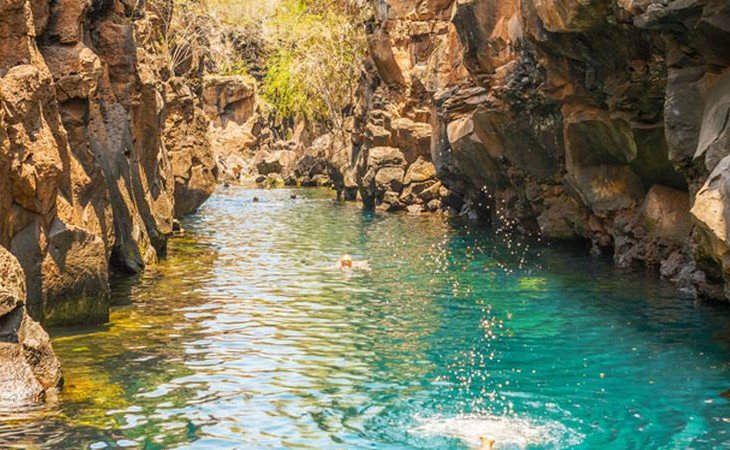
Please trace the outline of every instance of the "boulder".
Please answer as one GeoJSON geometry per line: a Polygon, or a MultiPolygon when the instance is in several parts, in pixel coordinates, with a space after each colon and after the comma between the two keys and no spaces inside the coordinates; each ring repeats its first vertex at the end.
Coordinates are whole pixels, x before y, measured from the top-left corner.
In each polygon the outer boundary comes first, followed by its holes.
{"type": "Polygon", "coordinates": [[[386,191],[383,195],[381,199],[377,202],[376,209],[380,211],[388,212],[392,212],[401,211],[405,209],[405,205],[400,201],[398,193],[393,191],[386,191]]]}
{"type": "Polygon", "coordinates": [[[696,196],[691,211],[697,225],[699,239],[698,256],[700,260],[708,259],[714,262],[720,270],[716,275],[722,275],[726,281],[726,295],[730,298],[730,239],[730,156],[726,156],[717,166],[696,196]]]}
{"type": "Polygon", "coordinates": [[[229,76],[209,75],[204,78],[203,95],[205,111],[209,119],[215,126],[225,129],[228,124],[242,125],[253,117],[256,104],[254,81],[238,75],[229,76]]]}
{"type": "Polygon", "coordinates": [[[687,192],[656,184],[649,191],[639,212],[639,218],[650,234],[680,245],[688,241],[692,228],[692,217],[690,213],[689,195],[687,192]]]}
{"type": "Polygon", "coordinates": [[[0,406],[6,407],[37,404],[52,399],[62,382],[60,364],[53,351],[49,337],[39,324],[29,317],[25,309],[25,286],[23,270],[13,255],[0,245],[0,406]]]}
{"type": "Polygon", "coordinates": [[[293,166],[296,160],[297,156],[294,151],[286,150],[274,151],[276,152],[265,153],[261,156],[259,161],[256,166],[259,174],[263,175],[278,174],[283,174],[293,166]]]}
{"type": "Polygon", "coordinates": [[[418,183],[427,181],[436,178],[436,170],[434,165],[423,157],[419,157],[414,163],[409,166],[404,179],[404,184],[418,183]]]}
{"type": "Polygon", "coordinates": [[[568,184],[578,196],[583,204],[589,207],[597,214],[602,214],[612,211],[635,207],[639,204],[644,195],[644,187],[641,181],[631,169],[629,165],[601,165],[597,166],[576,167],[565,177],[568,184]]]}
{"type": "Polygon", "coordinates": [[[374,181],[377,190],[383,192],[388,191],[400,193],[403,186],[403,180],[405,173],[403,169],[399,167],[384,167],[377,171],[374,181]]]}
{"type": "Polygon", "coordinates": [[[398,118],[392,121],[390,134],[392,135],[391,141],[393,146],[399,148],[403,153],[406,160],[409,164],[414,162],[418,158],[428,157],[430,154],[430,150],[432,131],[432,127],[426,123],[415,122],[407,118],[398,118]]]}
{"type": "Polygon", "coordinates": [[[566,195],[550,197],[544,200],[544,209],[537,219],[541,235],[548,239],[570,240],[574,239],[579,235],[577,232],[582,226],[581,222],[584,216],[580,206],[574,199],[566,195]]]}
{"type": "Polygon", "coordinates": [[[391,147],[375,147],[368,150],[367,166],[376,169],[376,170],[385,167],[403,167],[407,164],[404,155],[399,149],[391,147]]]}

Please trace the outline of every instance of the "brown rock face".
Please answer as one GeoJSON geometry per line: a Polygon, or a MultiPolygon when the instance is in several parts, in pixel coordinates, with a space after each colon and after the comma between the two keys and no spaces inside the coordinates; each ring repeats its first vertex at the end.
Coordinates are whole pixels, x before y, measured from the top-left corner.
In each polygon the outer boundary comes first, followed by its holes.
{"type": "Polygon", "coordinates": [[[83,0],[43,1],[13,0],[0,3],[0,211],[0,244],[8,248],[18,259],[26,274],[28,312],[39,320],[67,322],[103,321],[107,318],[108,277],[109,267],[125,272],[137,272],[164,253],[174,216],[192,211],[209,196],[215,186],[216,174],[206,135],[208,122],[196,97],[170,77],[158,54],[138,46],[137,34],[150,17],[121,1],[89,2],[83,0]]]}
{"type": "Polygon", "coordinates": [[[697,195],[691,212],[697,223],[697,234],[699,243],[697,256],[700,261],[714,277],[724,278],[726,282],[725,287],[726,295],[730,296],[727,288],[730,277],[730,182],[730,155],[719,163],[697,195]]]}
{"type": "Polygon", "coordinates": [[[687,288],[691,279],[698,293],[715,297],[730,281],[725,213],[729,203],[723,186],[730,146],[730,3],[724,0],[676,2],[601,0],[461,0],[457,1],[373,0],[375,16],[369,25],[370,53],[354,134],[358,179],[364,202],[373,206],[392,199],[391,190],[399,191],[394,173],[381,176],[386,188],[375,187],[378,170],[367,155],[384,146],[402,151],[406,166],[399,199],[400,204],[418,203],[409,166],[416,161],[432,162],[454,208],[461,208],[455,196],[498,226],[514,226],[523,232],[552,238],[592,240],[595,250],[612,251],[619,265],[638,263],[661,267],[661,272],[687,288]],[[414,137],[402,140],[404,124],[414,137]],[[423,135],[432,134],[426,151],[423,135]]]}
{"type": "Polygon", "coordinates": [[[0,405],[27,405],[42,402],[54,394],[61,383],[61,374],[60,365],[52,349],[49,337],[42,327],[28,316],[25,307],[25,275],[16,258],[4,248],[0,246],[0,405]]]}
{"type": "Polygon", "coordinates": [[[241,76],[224,76],[210,75],[205,77],[203,95],[205,106],[205,111],[214,126],[225,128],[229,122],[239,125],[243,125],[253,116],[256,104],[255,95],[255,90],[253,82],[241,76]]]}
{"type": "Polygon", "coordinates": [[[255,176],[256,169],[254,150],[258,145],[258,118],[255,113],[256,109],[256,93],[254,81],[240,76],[218,76],[210,75],[205,77],[203,89],[203,99],[205,107],[205,113],[211,123],[208,131],[217,171],[226,182],[241,182],[247,176],[255,176]]]}
{"type": "Polygon", "coordinates": [[[167,83],[166,100],[166,118],[163,136],[163,141],[170,154],[175,185],[174,194],[175,216],[179,217],[193,212],[211,196],[217,186],[218,172],[208,134],[209,121],[202,108],[200,99],[193,94],[190,88],[180,80],[173,79],[167,83]]]}

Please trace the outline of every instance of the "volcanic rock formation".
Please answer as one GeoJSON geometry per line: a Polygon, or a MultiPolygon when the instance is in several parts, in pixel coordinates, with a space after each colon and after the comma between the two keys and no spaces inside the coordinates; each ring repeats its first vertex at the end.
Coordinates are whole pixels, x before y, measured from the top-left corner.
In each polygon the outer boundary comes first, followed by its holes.
{"type": "Polygon", "coordinates": [[[612,252],[619,265],[647,264],[689,291],[717,298],[730,297],[728,164],[730,152],[730,4],[725,0],[628,1],[618,0],[372,0],[376,15],[368,24],[369,54],[355,136],[357,181],[364,203],[387,210],[447,198],[454,209],[476,211],[500,227],[508,226],[523,233],[554,239],[585,239],[593,242],[594,250],[612,252]],[[437,182],[445,186],[441,196],[432,196],[437,182]],[[434,165],[438,179],[431,177],[429,162],[434,165]]]}
{"type": "Polygon", "coordinates": [[[213,191],[217,174],[206,137],[207,123],[200,101],[183,81],[175,78],[161,56],[145,46],[154,34],[158,17],[144,10],[146,2],[66,0],[9,0],[0,2],[0,243],[17,257],[25,272],[28,291],[27,309],[35,319],[50,321],[97,321],[105,319],[109,266],[122,272],[135,273],[164,254],[175,216],[195,210],[213,191]]]}

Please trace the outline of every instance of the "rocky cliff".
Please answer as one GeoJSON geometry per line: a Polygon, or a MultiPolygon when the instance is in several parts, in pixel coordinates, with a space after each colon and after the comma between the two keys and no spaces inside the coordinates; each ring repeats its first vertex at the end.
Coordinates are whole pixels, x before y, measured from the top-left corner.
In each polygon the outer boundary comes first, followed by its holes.
{"type": "Polygon", "coordinates": [[[438,202],[491,220],[496,229],[562,240],[590,240],[595,252],[611,252],[619,266],[644,265],[653,267],[688,291],[715,298],[730,298],[729,207],[730,125],[730,4],[725,0],[373,0],[375,16],[368,24],[369,53],[356,126],[354,154],[358,188],[365,203],[384,209],[400,209],[409,204],[439,206],[438,202]]]}
{"type": "Polygon", "coordinates": [[[178,79],[158,50],[156,38],[162,14],[169,12],[173,2],[161,3],[168,9],[151,8],[152,2],[129,2],[122,0],[9,0],[0,2],[0,243],[17,257],[26,275],[28,312],[38,320],[67,322],[105,320],[107,309],[109,269],[133,274],[164,254],[175,216],[193,211],[212,193],[217,175],[206,136],[207,122],[200,100],[184,80],[178,79]]]}

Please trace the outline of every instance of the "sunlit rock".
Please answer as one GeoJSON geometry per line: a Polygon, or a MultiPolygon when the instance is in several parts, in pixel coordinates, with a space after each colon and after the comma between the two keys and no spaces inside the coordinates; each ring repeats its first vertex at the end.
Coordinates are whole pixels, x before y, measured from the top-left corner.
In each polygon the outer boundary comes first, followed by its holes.
{"type": "MultiPolygon", "coordinates": [[[[701,190],[697,194],[691,212],[696,221],[699,238],[698,256],[701,261],[706,258],[714,262],[722,272],[713,274],[716,276],[722,276],[726,281],[730,279],[730,210],[728,206],[728,199],[730,199],[730,156],[724,158],[716,167],[701,190]]],[[[730,296],[726,287],[726,295],[730,296]]]]}
{"type": "Polygon", "coordinates": [[[589,0],[585,1],[565,0],[534,0],[534,7],[546,30],[553,32],[583,32],[600,27],[606,20],[609,4],[609,0],[589,0]]]}
{"type": "Polygon", "coordinates": [[[44,402],[52,397],[61,383],[61,374],[60,365],[53,351],[48,334],[34,321],[26,313],[24,301],[25,297],[25,277],[22,269],[17,261],[7,250],[0,246],[0,405],[27,405],[44,402]]]}
{"type": "Polygon", "coordinates": [[[209,121],[201,107],[201,102],[184,81],[179,79],[172,79],[166,85],[166,114],[163,141],[169,152],[172,165],[172,173],[175,181],[174,194],[175,216],[178,217],[193,212],[209,198],[217,186],[218,170],[214,158],[208,133],[209,121]]]}
{"type": "Polygon", "coordinates": [[[401,85],[405,85],[405,79],[401,68],[397,61],[393,51],[389,37],[382,30],[378,30],[368,35],[368,46],[374,63],[378,70],[379,74],[386,83],[401,85]]]}
{"type": "Polygon", "coordinates": [[[241,76],[235,75],[227,76],[209,75],[205,77],[203,91],[203,99],[205,106],[205,111],[212,123],[216,126],[225,129],[227,124],[231,122],[241,126],[253,116],[256,102],[255,95],[255,86],[252,81],[241,76]]]}
{"type": "Polygon", "coordinates": [[[405,176],[404,183],[407,184],[424,182],[436,178],[436,170],[433,164],[428,160],[419,157],[414,163],[410,165],[405,176]]]}

